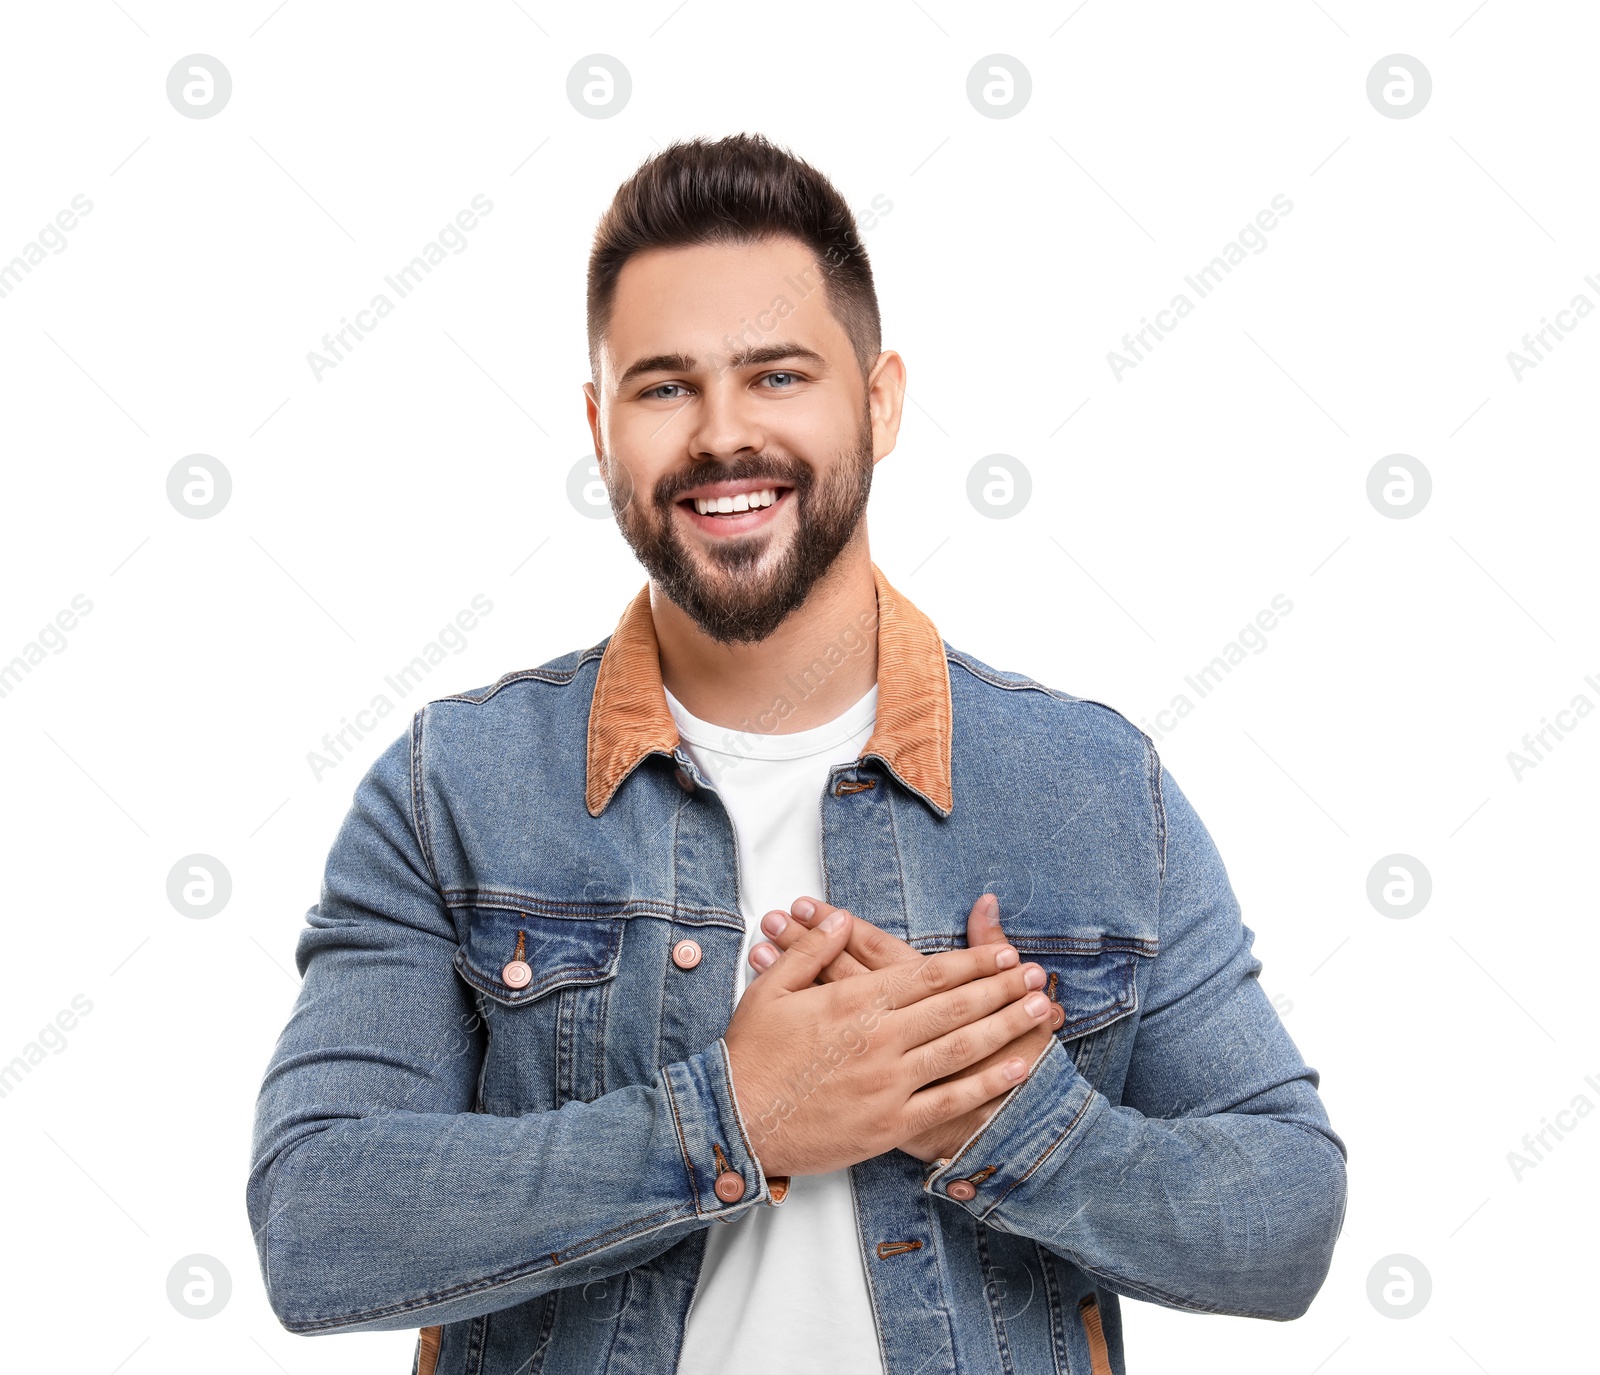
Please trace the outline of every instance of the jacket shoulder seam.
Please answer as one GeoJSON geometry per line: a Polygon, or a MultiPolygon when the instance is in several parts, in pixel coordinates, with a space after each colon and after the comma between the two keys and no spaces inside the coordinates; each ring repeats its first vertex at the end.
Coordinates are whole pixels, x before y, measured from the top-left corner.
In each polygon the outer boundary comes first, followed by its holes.
{"type": "Polygon", "coordinates": [[[993,687],[1007,691],[1033,691],[1067,704],[1079,704],[1096,707],[1108,712],[1126,722],[1132,729],[1136,729],[1118,709],[1107,703],[1052,688],[1023,674],[1010,673],[1005,677],[998,676],[999,672],[979,663],[962,652],[946,646],[946,659],[962,668],[972,676],[993,687]]]}
{"type": "Polygon", "coordinates": [[[431,704],[437,702],[463,702],[475,705],[484,704],[504,689],[519,682],[530,681],[543,682],[558,686],[570,685],[585,665],[603,654],[607,641],[603,641],[581,652],[570,669],[552,669],[547,666],[514,671],[505,674],[479,693],[463,692],[432,699],[431,704]]]}
{"type": "Polygon", "coordinates": [[[1157,855],[1158,889],[1164,889],[1167,854],[1167,840],[1168,828],[1161,782],[1162,763],[1153,741],[1141,731],[1146,748],[1148,775],[1148,783],[1151,793],[1157,855]]]}
{"type": "Polygon", "coordinates": [[[410,776],[411,824],[433,888],[442,899],[442,886],[439,879],[428,825],[426,797],[423,783],[424,773],[422,757],[425,707],[419,707],[413,716],[408,766],[410,776]]]}
{"type": "Polygon", "coordinates": [[[1001,690],[1036,692],[1066,704],[1078,704],[1097,708],[1115,717],[1139,738],[1144,750],[1151,804],[1158,886],[1164,884],[1167,850],[1167,824],[1160,782],[1162,765],[1152,738],[1119,710],[1107,703],[1051,688],[1025,675],[1012,673],[1003,679],[993,670],[946,644],[947,661],[959,666],[978,680],[1001,690]]]}

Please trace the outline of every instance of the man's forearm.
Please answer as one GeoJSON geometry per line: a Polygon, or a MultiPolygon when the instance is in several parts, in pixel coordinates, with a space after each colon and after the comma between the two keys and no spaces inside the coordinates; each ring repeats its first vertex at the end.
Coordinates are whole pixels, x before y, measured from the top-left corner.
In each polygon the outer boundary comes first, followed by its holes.
{"type": "Polygon", "coordinates": [[[1030,1077],[961,1153],[929,1177],[928,1190],[993,1227],[1035,1239],[1120,1293],[1180,1308],[1274,1319],[1293,1319],[1304,1312],[1326,1276],[1345,1209],[1346,1185],[1343,1149],[1329,1130],[1312,1082],[1304,1077],[1273,1086],[1231,1112],[1158,1119],[1108,1101],[1077,1071],[1065,1046],[1052,1043],[1030,1077]]]}
{"type": "Polygon", "coordinates": [[[633,1086],[556,1110],[516,1116],[399,1110],[313,1119],[304,1112],[274,1117],[270,1082],[247,1196],[272,1308],[287,1328],[301,1333],[395,1329],[457,1321],[519,1303],[549,1290],[595,1280],[643,1263],[714,1218],[742,1210],[767,1197],[758,1161],[747,1148],[728,1086],[725,1052],[721,1041],[690,1059],[667,1066],[650,1086],[633,1086]],[[715,1182],[730,1171],[740,1176],[744,1193],[730,1203],[719,1196],[715,1182]]]}

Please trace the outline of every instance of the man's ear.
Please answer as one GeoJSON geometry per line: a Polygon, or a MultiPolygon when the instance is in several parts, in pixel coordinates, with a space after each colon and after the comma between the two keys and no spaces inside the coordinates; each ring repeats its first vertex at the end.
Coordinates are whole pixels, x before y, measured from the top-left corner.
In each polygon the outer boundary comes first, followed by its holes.
{"type": "Polygon", "coordinates": [[[602,439],[600,408],[594,384],[591,380],[583,384],[582,389],[586,399],[586,417],[591,431],[597,463],[601,465],[602,475],[604,471],[604,451],[602,439]]]}
{"type": "Polygon", "coordinates": [[[875,463],[892,452],[896,444],[902,416],[905,393],[906,373],[904,362],[898,353],[886,350],[880,353],[866,379],[865,386],[872,431],[875,463]]]}

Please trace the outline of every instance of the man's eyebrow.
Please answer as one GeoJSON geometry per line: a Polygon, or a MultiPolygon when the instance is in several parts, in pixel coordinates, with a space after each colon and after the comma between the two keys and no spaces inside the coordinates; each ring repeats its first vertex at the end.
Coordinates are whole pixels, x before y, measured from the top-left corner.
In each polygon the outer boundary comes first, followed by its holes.
{"type": "MultiPolygon", "coordinates": [[[[730,355],[724,367],[741,368],[791,360],[802,360],[819,367],[826,367],[826,360],[818,352],[798,343],[779,341],[743,348],[730,355]]],[[[638,376],[661,372],[691,373],[701,365],[694,357],[681,353],[655,355],[636,360],[619,377],[617,384],[619,390],[638,376]]]]}
{"type": "Polygon", "coordinates": [[[617,385],[619,389],[637,376],[658,372],[692,372],[696,366],[696,361],[689,355],[679,354],[660,354],[639,359],[634,362],[620,375],[617,385]]]}

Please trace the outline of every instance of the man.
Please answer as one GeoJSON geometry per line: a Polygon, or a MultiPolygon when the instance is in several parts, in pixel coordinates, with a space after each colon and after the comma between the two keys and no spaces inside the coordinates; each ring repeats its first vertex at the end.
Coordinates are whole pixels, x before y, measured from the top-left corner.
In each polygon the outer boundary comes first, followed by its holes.
{"type": "Polygon", "coordinates": [[[287,1328],[304,1333],[420,1327],[416,1375],[612,1372],[1122,1372],[1119,1294],[1198,1311],[1287,1319],[1303,1314],[1325,1277],[1345,1207],[1344,1155],[1306,1067],[1260,988],[1248,932],[1210,838],[1144,735],[1116,713],[955,651],[871,563],[863,518],[874,465],[897,439],[906,369],[881,343],[871,273],[848,207],[822,175],[757,136],[673,145],[627,181],[599,225],[590,264],[588,420],[620,528],[651,578],[602,644],[423,707],[359,784],[295,955],[305,983],[260,1091],[247,1201],[271,1304],[287,1328]]]}

